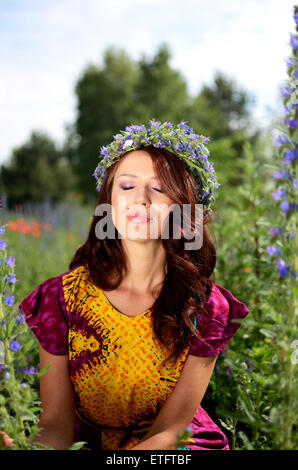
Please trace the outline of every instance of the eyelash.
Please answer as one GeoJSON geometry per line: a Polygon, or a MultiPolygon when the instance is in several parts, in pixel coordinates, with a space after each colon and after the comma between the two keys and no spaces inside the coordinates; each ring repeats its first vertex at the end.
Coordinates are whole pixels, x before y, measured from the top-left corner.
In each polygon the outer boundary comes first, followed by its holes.
{"type": "MultiPolygon", "coordinates": [[[[134,188],[132,187],[121,187],[122,190],[128,190],[134,188]]],[[[164,192],[156,188],[152,188],[154,189],[158,192],[162,193],[164,192]]]]}

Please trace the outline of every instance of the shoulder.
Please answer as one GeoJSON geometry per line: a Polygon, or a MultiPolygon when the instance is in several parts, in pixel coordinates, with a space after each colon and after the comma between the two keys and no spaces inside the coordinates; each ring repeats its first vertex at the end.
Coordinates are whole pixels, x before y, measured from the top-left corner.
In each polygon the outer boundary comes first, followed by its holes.
{"type": "Polygon", "coordinates": [[[214,356],[220,353],[226,346],[241,325],[237,320],[243,319],[249,312],[247,306],[224,287],[214,283],[206,305],[207,312],[201,312],[199,316],[197,325],[201,340],[196,337],[193,338],[193,342],[189,353],[200,356],[214,356]]]}
{"type": "Polygon", "coordinates": [[[233,319],[238,318],[243,318],[249,311],[247,307],[243,302],[238,299],[228,290],[222,286],[214,283],[212,287],[211,293],[207,301],[207,307],[208,313],[211,319],[225,325],[233,319]]]}
{"type": "Polygon", "coordinates": [[[27,324],[32,330],[41,345],[47,352],[58,355],[67,354],[68,346],[67,338],[69,322],[69,311],[66,305],[64,288],[67,284],[69,287],[71,282],[75,282],[82,274],[82,267],[77,267],[63,273],[47,279],[41,283],[20,302],[19,309],[22,314],[27,324]]]}

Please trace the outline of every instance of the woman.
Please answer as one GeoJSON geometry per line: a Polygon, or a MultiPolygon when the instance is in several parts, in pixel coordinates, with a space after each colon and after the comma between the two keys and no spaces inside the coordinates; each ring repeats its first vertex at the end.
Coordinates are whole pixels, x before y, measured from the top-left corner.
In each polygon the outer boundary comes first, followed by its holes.
{"type": "Polygon", "coordinates": [[[224,288],[214,283],[211,278],[216,262],[216,250],[205,225],[209,222],[214,189],[218,184],[204,144],[208,139],[198,135],[184,122],[175,127],[170,123],[149,122],[149,127],[131,125],[115,136],[113,142],[101,150],[103,157],[94,174],[99,192],[98,203],[86,242],[79,247],[70,263],[68,271],[43,282],[21,302],[20,309],[39,341],[40,368],[52,362],[51,368],[40,379],[42,410],[40,421],[41,432],[35,440],[58,449],[67,449],[73,441],[87,441],[86,449],[126,449],[137,450],[176,449],[177,436],[190,424],[194,435],[185,442],[186,449],[196,450],[213,449],[229,450],[228,439],[200,405],[211,377],[218,354],[224,349],[240,325],[231,320],[244,317],[248,312],[247,307],[224,288]],[[191,208],[188,220],[193,235],[201,234],[202,244],[188,249],[185,226],[177,223],[177,208],[191,208]],[[198,222],[195,210],[204,207],[198,222]]]}

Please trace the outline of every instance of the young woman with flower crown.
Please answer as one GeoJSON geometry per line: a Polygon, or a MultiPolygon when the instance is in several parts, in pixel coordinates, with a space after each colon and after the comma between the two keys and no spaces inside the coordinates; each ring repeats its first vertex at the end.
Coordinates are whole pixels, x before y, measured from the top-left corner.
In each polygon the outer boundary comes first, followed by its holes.
{"type": "Polygon", "coordinates": [[[192,429],[192,437],[185,442],[185,448],[193,450],[216,449],[229,450],[228,439],[201,406],[218,355],[226,346],[241,324],[232,320],[245,317],[249,310],[227,290],[212,281],[216,260],[216,250],[206,226],[211,220],[211,205],[214,199],[213,192],[218,185],[212,163],[208,162],[207,138],[197,135],[184,121],[178,125],[150,121],[148,127],[132,125],[116,135],[110,145],[101,149],[102,158],[94,173],[97,180],[98,202],[87,239],[78,249],[70,263],[68,271],[43,282],[21,302],[20,309],[39,341],[40,368],[52,362],[51,368],[39,379],[43,413],[40,418],[40,433],[35,440],[58,449],[66,449],[75,441],[87,441],[85,449],[140,450],[175,449],[178,434],[188,426],[192,429]],[[184,204],[191,208],[190,227],[201,230],[202,242],[198,247],[187,249],[184,227],[175,224],[172,207],[184,208],[184,204]],[[195,207],[202,207],[200,223],[195,222],[195,207]],[[170,228],[169,236],[164,236],[165,220],[170,228]],[[109,227],[108,236],[103,236],[105,223],[109,227]],[[111,209],[105,217],[102,207],[111,209]],[[155,227],[156,237],[151,236],[155,227]]]}

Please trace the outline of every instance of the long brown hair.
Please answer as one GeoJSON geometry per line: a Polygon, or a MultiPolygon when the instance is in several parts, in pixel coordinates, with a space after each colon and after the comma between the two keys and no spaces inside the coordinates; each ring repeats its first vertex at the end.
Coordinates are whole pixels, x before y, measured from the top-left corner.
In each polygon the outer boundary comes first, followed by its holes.
{"type": "MultiPolygon", "coordinates": [[[[167,255],[167,273],[160,292],[153,305],[152,317],[154,334],[160,345],[164,347],[169,353],[165,360],[176,362],[186,347],[190,344],[192,333],[201,338],[194,324],[195,317],[202,311],[208,314],[206,307],[206,303],[211,291],[213,283],[211,277],[216,264],[216,247],[206,226],[211,222],[213,216],[204,215],[203,222],[203,238],[201,248],[196,250],[186,250],[182,247],[186,241],[181,228],[181,238],[175,238],[161,239],[167,255]]],[[[103,290],[113,290],[118,288],[128,270],[122,246],[115,226],[116,237],[112,239],[100,239],[96,236],[95,229],[96,225],[103,216],[94,215],[86,242],[78,248],[69,265],[69,269],[83,264],[89,272],[91,282],[103,290]]],[[[195,229],[194,218],[194,208],[198,201],[198,189],[184,161],[165,149],[161,149],[150,146],[139,148],[150,154],[154,168],[159,178],[164,192],[178,205],[189,204],[191,208],[191,227],[195,229]]],[[[119,161],[110,167],[106,174],[98,196],[97,205],[104,204],[111,204],[111,198],[114,176],[118,166],[124,157],[125,153],[119,161]]],[[[169,217],[173,216],[170,211],[169,217]]]]}

